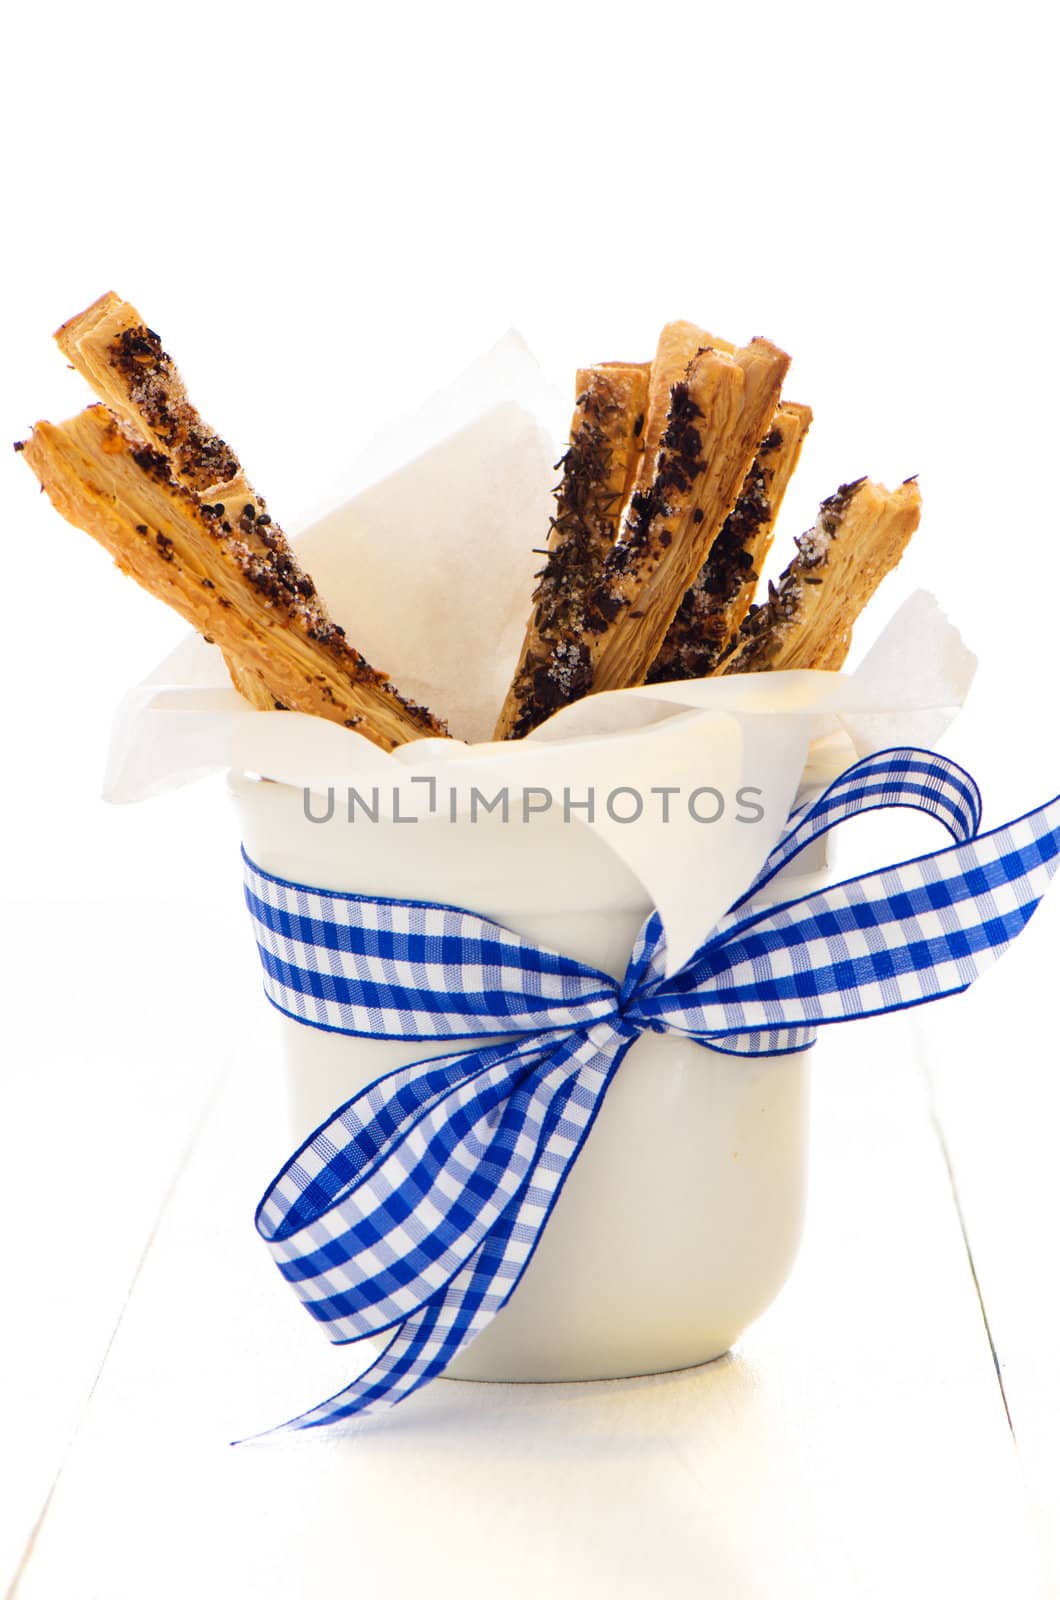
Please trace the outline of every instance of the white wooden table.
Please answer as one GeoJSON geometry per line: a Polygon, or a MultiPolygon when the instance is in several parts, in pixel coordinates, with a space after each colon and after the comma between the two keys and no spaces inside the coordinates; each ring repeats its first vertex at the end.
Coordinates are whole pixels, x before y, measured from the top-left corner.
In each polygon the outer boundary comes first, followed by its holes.
{"type": "Polygon", "coordinates": [[[278,1279],[250,1224],[259,1188],[285,1152],[282,1102],[247,931],[222,896],[208,919],[184,902],[24,906],[13,920],[20,949],[33,949],[49,916],[96,940],[132,1002],[119,1013],[85,976],[29,1050],[8,1065],[0,1092],[18,1111],[3,1118],[9,1288],[3,1360],[3,1574],[20,1600],[165,1600],[179,1596],[559,1596],[1028,1596],[1055,1594],[1060,1552],[1060,1381],[1055,1370],[1058,1063],[1047,988],[1060,934],[1060,900],[1044,907],[1021,948],[975,992],[946,1007],[835,1031],[817,1047],[811,1204],[803,1252],[788,1289],[730,1356],[708,1367],[653,1379],[571,1386],[434,1385],[388,1418],[341,1438],[318,1432],[231,1449],[228,1441],[288,1416],[347,1380],[352,1353],[328,1346],[278,1279]]]}

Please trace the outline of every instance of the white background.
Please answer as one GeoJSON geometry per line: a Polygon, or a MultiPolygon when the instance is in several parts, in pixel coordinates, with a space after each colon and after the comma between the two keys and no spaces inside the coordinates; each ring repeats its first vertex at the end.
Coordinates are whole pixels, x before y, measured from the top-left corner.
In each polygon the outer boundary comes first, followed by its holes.
{"type": "MultiPolygon", "coordinates": [[[[813,403],[817,418],[784,518],[798,532],[826,492],[862,471],[890,482],[919,471],[927,510],[917,544],[879,604],[885,612],[918,581],[933,588],[985,662],[977,699],[988,703],[1001,783],[1048,711],[1056,655],[1050,606],[1060,567],[1051,484],[1057,350],[1054,128],[1045,6],[718,7],[530,6],[163,8],[115,5],[107,11],[19,8],[5,26],[9,293],[3,331],[3,437],[19,438],[36,417],[69,415],[86,397],[49,340],[59,321],[111,286],[137,303],[177,354],[202,409],[233,441],[282,522],[289,523],[374,430],[431,391],[513,324],[566,387],[576,365],[604,357],[647,357],[661,321],[683,315],[736,339],[763,332],[794,354],[789,390],[813,403]]],[[[12,747],[24,757],[34,816],[51,810],[50,784],[64,772],[63,831],[88,824],[113,700],[183,632],[180,622],[113,574],[99,551],[38,503],[30,473],[12,457],[2,476],[11,594],[3,640],[20,687],[6,698],[12,747]]],[[[147,816],[94,819],[107,838],[106,881],[120,870],[125,838],[156,825],[147,816]]]]}
{"type": "MultiPolygon", "coordinates": [[[[1047,7],[907,4],[881,6],[343,5],[21,7],[4,21],[2,438],[21,438],[36,418],[71,414],[87,397],[49,339],[56,324],[111,287],[135,302],[178,358],[200,409],[232,440],[278,519],[289,527],[378,427],[416,404],[514,324],[561,385],[590,360],[648,357],[661,322],[687,316],[734,340],[765,333],[794,354],[789,394],[812,404],[817,418],[782,520],[783,544],[838,482],[865,473],[891,483],[919,472],[926,512],[913,548],[862,624],[861,645],[911,587],[931,587],[981,658],[974,698],[945,746],[981,778],[991,824],[1041,801],[1060,787],[1056,702],[1060,532],[1055,503],[1057,318],[1055,40],[1047,7]]],[[[85,1155],[47,1082],[54,1030],[61,1027],[86,1140],[112,1161],[115,1122],[133,1135],[142,1087],[88,1093],[84,1073],[103,1069],[101,991],[118,1003],[164,912],[220,926],[235,887],[233,827],[215,785],[137,809],[107,810],[97,798],[111,710],[119,695],[184,633],[180,621],[115,573],[99,549],[56,517],[14,454],[2,462],[5,821],[9,1072],[2,1132],[14,1194],[39,1170],[25,1148],[30,1119],[45,1117],[70,1172],[85,1155]],[[42,947],[50,904],[95,935],[42,947]],[[97,997],[80,1019],[62,983],[69,962],[80,964],[76,994],[97,997]]],[[[1059,1306],[1050,1289],[1056,1245],[1039,1212],[1056,1190],[1027,1191],[1023,1142],[1056,1118],[1049,997],[1060,923],[1052,908],[1028,934],[1023,973],[980,1003],[980,1037],[1004,1038],[1007,1068],[1033,1057],[1037,1069],[1019,1080],[1020,1114],[986,1076],[982,1102],[1011,1134],[976,1186],[984,1228],[1005,1242],[1041,1227],[1041,1271],[1031,1250],[1026,1281],[998,1285],[1017,1302],[1033,1278],[1034,1308],[1009,1319],[1025,1349],[1059,1306]],[[998,1228],[1015,1191],[1025,1205],[998,1228]]],[[[7,1374],[20,1441],[7,1466],[13,1525],[0,1574],[17,1562],[88,1384],[111,1314],[100,1302],[87,1334],[63,1296],[62,1275],[25,1247],[13,1302],[34,1301],[38,1319],[12,1319],[7,1374]]],[[[226,988],[171,942],[152,1005],[179,991],[179,1024],[209,1043],[226,988]]],[[[1043,1444],[1037,1490],[1048,1504],[1057,1464],[1043,1444]]],[[[1027,1407],[1047,1441],[1045,1398],[1031,1386],[1027,1407]]],[[[47,1184],[42,1223],[54,1227],[57,1199],[47,1184]]],[[[79,1292],[90,1299],[99,1274],[84,1269],[79,1292]]]]}

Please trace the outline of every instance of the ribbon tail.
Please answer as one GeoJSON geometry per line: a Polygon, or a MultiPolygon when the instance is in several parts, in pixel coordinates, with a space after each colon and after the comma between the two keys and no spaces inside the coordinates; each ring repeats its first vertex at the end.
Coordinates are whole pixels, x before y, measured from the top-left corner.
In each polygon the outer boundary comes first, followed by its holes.
{"type": "Polygon", "coordinates": [[[480,1245],[444,1288],[397,1327],[385,1348],[368,1369],[343,1390],[270,1432],[308,1429],[386,1411],[444,1372],[459,1352],[475,1339],[510,1299],[529,1264],[565,1182],[592,1127],[608,1087],[633,1038],[631,1031],[603,1022],[564,1040],[555,1050],[549,1068],[534,1084],[540,1111],[540,1139],[537,1154],[523,1184],[480,1245]]]}
{"type": "Polygon", "coordinates": [[[556,1052],[554,1040],[540,1039],[417,1063],[377,1081],[334,1115],[286,1165],[259,1207],[257,1227],[284,1278],[336,1343],[350,1342],[401,1324],[442,1289],[475,1250],[521,1186],[535,1156],[540,1119],[536,1069],[556,1052]]]}

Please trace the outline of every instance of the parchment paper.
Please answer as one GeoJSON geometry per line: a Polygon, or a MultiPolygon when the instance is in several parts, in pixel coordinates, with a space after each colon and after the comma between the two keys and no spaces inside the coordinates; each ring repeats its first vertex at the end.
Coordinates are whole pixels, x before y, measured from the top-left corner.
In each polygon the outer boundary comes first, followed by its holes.
{"type": "Polygon", "coordinates": [[[779,834],[800,785],[821,786],[858,756],[895,744],[932,745],[957,712],[971,683],[976,661],[930,595],[920,592],[907,599],[854,673],[787,672],[712,679],[595,695],[560,712],[523,742],[491,743],[490,734],[517,660],[553,502],[557,419],[564,410],[517,335],[510,335],[412,418],[381,437],[326,498],[325,509],[297,539],[298,554],[355,645],[403,690],[446,718],[455,738],[418,741],[387,754],[352,730],[298,713],[253,711],[231,687],[218,651],[193,635],[124,697],[115,721],[104,793],[114,803],[141,799],[229,767],[318,792],[377,784],[399,789],[403,814],[426,814],[430,776],[465,809],[473,787],[491,794],[504,785],[516,799],[530,788],[582,800],[593,790],[594,816],[578,807],[570,825],[593,827],[641,879],[666,923],[670,970],[681,964],[753,877],[779,834]],[[724,815],[708,825],[690,815],[686,797],[703,785],[717,789],[728,801],[724,815]],[[617,789],[636,791],[646,801],[636,821],[617,821],[604,802],[617,789]],[[752,827],[737,820],[736,792],[748,785],[759,792],[763,818],[752,827]],[[662,821],[661,788],[677,790],[662,821]],[[398,464],[410,440],[416,455],[398,464]]]}

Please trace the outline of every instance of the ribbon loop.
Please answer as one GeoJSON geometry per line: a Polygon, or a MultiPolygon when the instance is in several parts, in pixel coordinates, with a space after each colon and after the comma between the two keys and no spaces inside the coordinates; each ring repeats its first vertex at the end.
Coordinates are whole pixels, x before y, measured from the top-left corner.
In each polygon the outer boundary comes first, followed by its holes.
{"type": "Polygon", "coordinates": [[[876,809],[901,808],[917,809],[943,823],[958,844],[972,838],[979,831],[982,809],[980,791],[971,776],[950,759],[913,748],[885,750],[859,761],[828,786],[818,798],[795,811],[786,830],[747,893],[736,902],[733,911],[753,899],[758,892],[814,840],[846,820],[876,809]]]}
{"type": "Polygon", "coordinates": [[[639,1033],[673,1032],[714,1050],[750,1056],[806,1049],[819,1026],[932,1001],[965,988],[1003,952],[1030,918],[1060,861],[1060,797],[987,835],[978,835],[981,804],[974,781],[952,762],[924,751],[897,749],[858,762],[814,802],[798,810],[749,891],[716,926],[680,973],[665,977],[663,923],[654,911],[641,929],[622,983],[460,908],[332,893],[276,879],[244,856],[248,907],[255,922],[268,999],[306,1025],[359,1036],[468,1041],[464,1050],[404,1066],[371,1084],[336,1112],[285,1165],[258,1207],[256,1225],[284,1276],[337,1343],[392,1329],[385,1351],[360,1379],[289,1426],[310,1427],[391,1406],[441,1372],[507,1301],[523,1274],[620,1062],[639,1033]],[[778,905],[754,906],[754,897],[816,837],[863,810],[913,805],[943,823],[956,842],[949,847],[778,905]]]}
{"type": "Polygon", "coordinates": [[[700,1039],[713,1041],[721,1013],[732,1035],[850,1020],[922,1004],[963,990],[1001,955],[1032,915],[1056,870],[1060,841],[1060,799],[974,840],[827,888],[805,898],[747,914],[731,913],[688,966],[652,998],[662,1016],[676,1015],[700,1039]]]}

